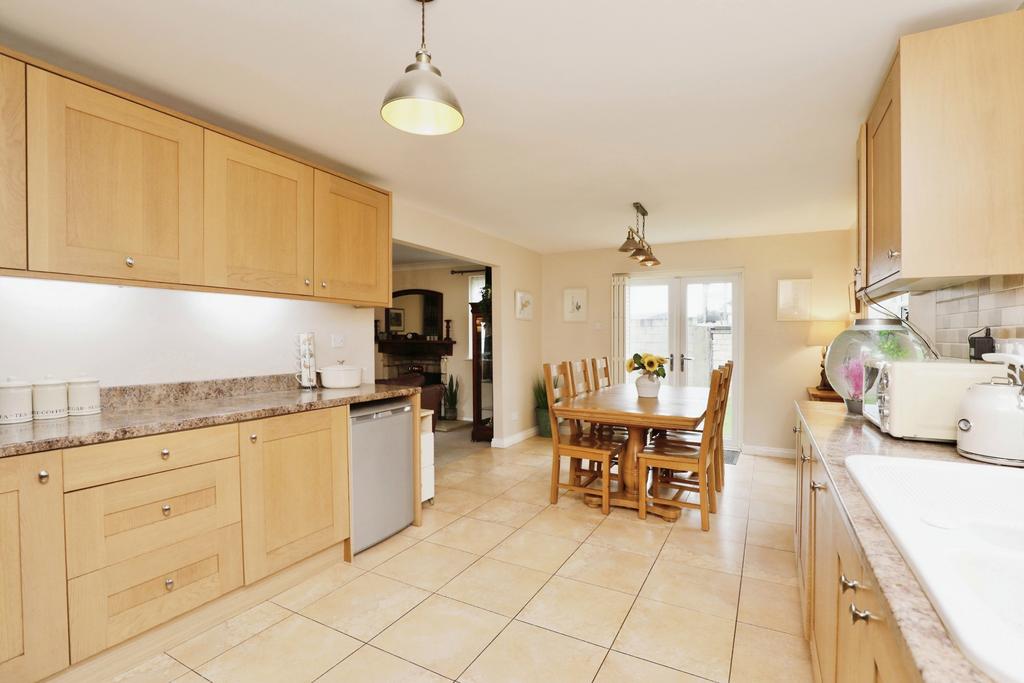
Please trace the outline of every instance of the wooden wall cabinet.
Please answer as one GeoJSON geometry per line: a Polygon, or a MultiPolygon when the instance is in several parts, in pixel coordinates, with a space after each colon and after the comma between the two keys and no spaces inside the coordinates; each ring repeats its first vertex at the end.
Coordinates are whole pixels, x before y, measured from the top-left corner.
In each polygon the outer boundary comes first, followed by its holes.
{"type": "Polygon", "coordinates": [[[205,133],[205,284],[220,287],[290,294],[313,294],[313,197],[314,173],[311,167],[207,129],[205,133]]]}
{"type": "Polygon", "coordinates": [[[203,222],[203,131],[199,126],[29,65],[27,79],[29,269],[36,271],[170,283],[198,284],[202,282],[203,222]]]}
{"type": "Polygon", "coordinates": [[[26,140],[25,63],[0,55],[0,168],[2,172],[0,179],[0,268],[27,269],[27,255],[26,140]]]}
{"type": "Polygon", "coordinates": [[[1024,262],[1024,125],[1024,12],[1019,11],[902,37],[895,60],[866,123],[866,181],[862,200],[866,205],[866,285],[873,296],[901,291],[928,290],[989,275],[1019,273],[1024,262]]]}
{"type": "Polygon", "coordinates": [[[244,543],[245,583],[249,584],[349,537],[348,428],[348,406],[275,417],[240,424],[242,518],[244,543]]]}
{"type": "Polygon", "coordinates": [[[385,307],[390,306],[391,296],[391,253],[390,196],[317,169],[315,173],[315,196],[314,215],[315,227],[314,266],[317,296],[385,307]]]}
{"type": "Polygon", "coordinates": [[[61,455],[58,451],[0,459],[0,681],[32,681],[41,679],[68,666],[69,661],[63,513],[61,455]]]}

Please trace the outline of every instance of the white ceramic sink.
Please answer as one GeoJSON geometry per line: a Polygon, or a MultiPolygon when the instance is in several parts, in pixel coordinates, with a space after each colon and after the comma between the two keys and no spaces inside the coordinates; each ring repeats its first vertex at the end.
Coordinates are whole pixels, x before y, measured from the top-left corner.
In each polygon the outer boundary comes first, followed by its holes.
{"type": "Polygon", "coordinates": [[[994,466],[861,455],[847,457],[845,464],[922,585],[947,628],[966,656],[998,682],[1024,682],[1024,470],[994,466]]]}

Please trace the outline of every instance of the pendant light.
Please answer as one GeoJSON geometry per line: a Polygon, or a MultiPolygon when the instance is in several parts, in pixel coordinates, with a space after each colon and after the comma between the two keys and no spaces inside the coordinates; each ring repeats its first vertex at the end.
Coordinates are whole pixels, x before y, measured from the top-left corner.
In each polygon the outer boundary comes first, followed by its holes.
{"type": "Polygon", "coordinates": [[[653,250],[646,240],[646,217],[648,213],[644,206],[638,202],[633,203],[636,214],[636,228],[627,228],[627,238],[617,251],[628,253],[628,257],[647,267],[654,267],[661,264],[654,254],[653,250]]]}
{"type": "Polygon", "coordinates": [[[412,64],[406,67],[405,72],[388,90],[381,108],[381,115],[385,122],[402,131],[419,135],[443,135],[457,131],[464,124],[464,117],[456,96],[449,86],[442,80],[441,73],[431,62],[431,54],[426,50],[425,27],[425,3],[433,0],[417,0],[421,6],[421,45],[412,64]]]}

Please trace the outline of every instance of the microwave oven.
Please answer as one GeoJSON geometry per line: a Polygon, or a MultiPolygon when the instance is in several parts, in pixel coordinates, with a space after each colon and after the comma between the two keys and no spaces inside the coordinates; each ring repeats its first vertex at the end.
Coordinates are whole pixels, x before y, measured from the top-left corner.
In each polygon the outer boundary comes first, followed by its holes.
{"type": "Polygon", "coordinates": [[[957,411],[964,394],[971,385],[989,381],[992,377],[1006,374],[1003,365],[950,360],[908,361],[867,360],[864,367],[863,416],[886,434],[898,438],[931,441],[957,442],[957,411]]]}

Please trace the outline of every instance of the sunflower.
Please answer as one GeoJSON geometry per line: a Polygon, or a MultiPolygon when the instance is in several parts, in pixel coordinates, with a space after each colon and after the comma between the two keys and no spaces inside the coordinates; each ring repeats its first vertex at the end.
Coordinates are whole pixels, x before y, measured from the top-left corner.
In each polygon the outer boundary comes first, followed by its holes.
{"type": "Polygon", "coordinates": [[[644,361],[644,366],[646,371],[652,373],[656,371],[658,367],[659,363],[658,357],[652,356],[648,356],[644,361]]]}
{"type": "Polygon", "coordinates": [[[632,358],[626,360],[626,371],[631,372],[637,369],[636,365],[632,358]]]}

